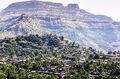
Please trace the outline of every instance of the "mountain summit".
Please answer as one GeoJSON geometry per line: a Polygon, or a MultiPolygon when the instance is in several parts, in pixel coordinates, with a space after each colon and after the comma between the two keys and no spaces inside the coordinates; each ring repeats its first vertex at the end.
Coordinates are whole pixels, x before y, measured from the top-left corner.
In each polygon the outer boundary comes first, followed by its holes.
{"type": "Polygon", "coordinates": [[[23,2],[20,2],[14,3],[10,5],[6,8],[0,13],[0,33],[10,33],[16,35],[24,35],[33,34],[52,33],[57,33],[73,41],[75,41],[81,44],[82,45],[90,47],[91,46],[99,50],[107,50],[105,51],[111,50],[115,50],[119,48],[120,46],[119,42],[120,40],[120,23],[118,22],[113,21],[111,18],[103,15],[95,15],[84,10],[79,8],[80,7],[76,4],[68,4],[68,6],[64,6],[60,3],[45,2],[39,1],[27,1],[23,2]]]}

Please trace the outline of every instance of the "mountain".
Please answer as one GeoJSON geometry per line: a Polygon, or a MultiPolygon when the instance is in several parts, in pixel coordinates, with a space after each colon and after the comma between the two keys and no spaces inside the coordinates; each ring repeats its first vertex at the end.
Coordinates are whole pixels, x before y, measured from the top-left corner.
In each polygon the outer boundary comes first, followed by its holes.
{"type": "Polygon", "coordinates": [[[27,1],[23,2],[20,2],[14,3],[10,5],[6,8],[0,13],[0,32],[1,34],[5,33],[15,35],[15,36],[20,35],[36,34],[51,33],[56,33],[60,35],[62,35],[72,41],[78,42],[80,44],[89,47],[93,47],[99,50],[103,50],[107,51],[114,50],[118,50],[120,47],[120,23],[118,22],[116,22],[109,17],[102,15],[95,15],[84,10],[79,8],[80,7],[76,4],[68,4],[68,6],[64,6],[60,3],[45,2],[39,1],[27,1]]]}

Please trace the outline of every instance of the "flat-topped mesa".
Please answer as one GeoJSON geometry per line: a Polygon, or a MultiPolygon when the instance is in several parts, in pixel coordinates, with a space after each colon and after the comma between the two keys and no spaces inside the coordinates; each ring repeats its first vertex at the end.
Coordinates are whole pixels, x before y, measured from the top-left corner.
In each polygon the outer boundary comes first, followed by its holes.
{"type": "Polygon", "coordinates": [[[37,8],[38,9],[43,8],[47,9],[45,8],[49,8],[49,6],[60,7],[64,7],[62,3],[58,3],[48,2],[44,1],[46,2],[42,1],[25,1],[23,2],[17,2],[10,5],[5,9],[3,10],[8,11],[9,9],[9,11],[13,10],[11,11],[24,10],[25,10],[37,8]]]}
{"type": "Polygon", "coordinates": [[[80,9],[78,4],[68,4],[67,8],[72,9],[80,9]]]}
{"type": "MultiPolygon", "coordinates": [[[[62,3],[58,3],[48,2],[42,2],[47,5],[51,5],[57,7],[63,7],[63,4],[62,3]]],[[[39,2],[40,2],[40,1],[39,0],[39,2]]]]}

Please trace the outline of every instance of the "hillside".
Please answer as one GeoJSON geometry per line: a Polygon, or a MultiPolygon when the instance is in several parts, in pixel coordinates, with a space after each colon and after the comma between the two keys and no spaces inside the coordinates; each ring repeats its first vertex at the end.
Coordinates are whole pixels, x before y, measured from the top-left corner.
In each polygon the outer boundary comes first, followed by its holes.
{"type": "Polygon", "coordinates": [[[97,51],[91,47],[87,48],[84,47],[74,42],[71,42],[67,40],[62,36],[58,36],[53,34],[48,34],[50,35],[45,35],[41,36],[37,35],[21,36],[19,36],[12,38],[6,38],[2,40],[0,40],[0,79],[120,79],[120,51],[116,52],[108,52],[108,54],[104,54],[104,52],[98,51],[97,51]]]}
{"type": "Polygon", "coordinates": [[[118,22],[113,21],[111,18],[103,15],[95,15],[84,10],[79,8],[80,7],[76,4],[69,4],[68,6],[64,6],[60,3],[45,2],[39,1],[26,1],[24,2],[20,2],[11,4],[0,13],[1,20],[0,23],[0,33],[8,33],[16,36],[19,35],[40,34],[39,35],[46,33],[50,34],[51,33],[56,33],[63,36],[68,39],[72,41],[78,42],[78,43],[87,47],[93,47],[99,50],[107,51],[112,50],[117,50],[119,49],[116,49],[120,47],[118,43],[119,43],[120,39],[120,23],[118,22]]]}

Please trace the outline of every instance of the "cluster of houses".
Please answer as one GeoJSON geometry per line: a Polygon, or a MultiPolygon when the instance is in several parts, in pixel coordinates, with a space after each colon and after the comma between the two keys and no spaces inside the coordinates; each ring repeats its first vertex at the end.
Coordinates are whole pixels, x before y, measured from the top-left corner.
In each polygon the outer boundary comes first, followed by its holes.
{"type": "MultiPolygon", "coordinates": [[[[43,67],[38,70],[30,69],[28,69],[28,72],[34,73],[38,72],[36,73],[43,73],[49,75],[53,74],[52,72],[54,71],[55,72],[54,75],[55,73],[58,77],[59,78],[61,79],[62,78],[66,75],[66,69],[69,68],[70,68],[74,71],[72,72],[77,72],[77,71],[76,67],[72,67],[76,62],[81,64],[81,65],[87,61],[91,62],[92,61],[93,63],[97,63],[99,62],[103,64],[107,64],[110,60],[112,60],[120,65],[120,54],[119,50],[118,52],[109,52],[106,54],[99,54],[98,53],[99,57],[98,59],[90,59],[89,61],[89,55],[91,54],[87,55],[89,54],[84,52],[86,51],[82,51],[75,49],[77,50],[69,50],[65,51],[66,46],[69,44],[69,41],[62,36],[58,36],[57,39],[60,40],[60,46],[58,46],[54,47],[56,46],[51,47],[53,46],[49,46],[45,45],[48,43],[46,41],[44,45],[39,47],[38,45],[34,45],[37,46],[38,49],[42,51],[42,49],[47,48],[51,49],[54,53],[55,52],[59,53],[61,50],[64,54],[64,56],[56,57],[52,56],[54,57],[46,57],[41,60],[43,61],[47,61],[44,59],[50,60],[48,61],[53,61],[51,60],[58,58],[56,59],[62,63],[61,66],[62,67],[51,66],[43,67]]],[[[0,64],[9,64],[16,63],[16,64],[20,62],[25,62],[27,60],[26,57],[21,56],[17,57],[15,54],[12,58],[9,58],[9,56],[5,57],[1,54],[0,55],[0,64]]],[[[99,72],[92,70],[92,71],[88,73],[90,73],[90,77],[94,79],[95,76],[98,76],[99,72]]],[[[29,51],[30,50],[32,49],[28,48],[21,48],[21,49],[29,51]]],[[[25,43],[26,45],[26,42],[24,41],[20,41],[21,44],[25,43]]],[[[15,42],[15,37],[14,39],[13,37],[11,41],[15,42]]],[[[105,72],[104,72],[105,74],[107,73],[105,72]]],[[[96,52],[95,50],[94,52],[96,52]]]]}

